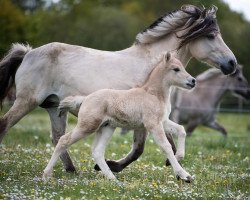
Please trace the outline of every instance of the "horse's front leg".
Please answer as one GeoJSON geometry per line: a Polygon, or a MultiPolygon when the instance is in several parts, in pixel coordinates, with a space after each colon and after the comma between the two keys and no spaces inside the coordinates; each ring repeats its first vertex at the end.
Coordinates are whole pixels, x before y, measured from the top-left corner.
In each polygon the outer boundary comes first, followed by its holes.
{"type": "MultiPolygon", "coordinates": [[[[165,133],[170,134],[172,133],[176,135],[177,137],[177,147],[175,155],[178,161],[180,161],[184,158],[185,152],[185,146],[186,132],[183,126],[180,125],[170,120],[165,120],[163,124],[165,133]]],[[[168,162],[167,160],[166,164],[168,162]]]]}
{"type": "MultiPolygon", "coordinates": [[[[106,161],[111,171],[115,172],[119,172],[121,171],[131,163],[138,159],[143,152],[144,150],[145,141],[147,136],[147,131],[144,129],[136,129],[138,130],[134,130],[134,141],[132,149],[125,157],[117,161],[109,160],[106,161]]],[[[98,171],[101,169],[97,166],[99,165],[95,165],[95,170],[99,170],[98,171]]]]}
{"type": "MultiPolygon", "coordinates": [[[[64,135],[66,129],[67,123],[67,113],[63,113],[59,118],[57,108],[48,108],[47,110],[49,114],[51,122],[52,132],[52,143],[56,146],[61,136],[64,135]]],[[[76,170],[69,155],[67,151],[64,151],[60,156],[61,159],[63,163],[64,167],[67,172],[75,172],[76,170]]]]}

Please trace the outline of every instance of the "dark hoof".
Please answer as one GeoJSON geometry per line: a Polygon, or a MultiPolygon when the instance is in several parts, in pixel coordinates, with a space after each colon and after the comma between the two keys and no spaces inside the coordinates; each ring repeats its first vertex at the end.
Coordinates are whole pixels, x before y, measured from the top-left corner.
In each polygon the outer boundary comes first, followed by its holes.
{"type": "Polygon", "coordinates": [[[73,173],[77,173],[75,167],[73,166],[74,167],[69,167],[65,169],[67,171],[65,172],[73,173]]]}
{"type": "Polygon", "coordinates": [[[168,159],[166,161],[166,166],[170,166],[171,165],[168,159]]]}
{"type": "Polygon", "coordinates": [[[178,181],[181,180],[182,180],[187,183],[192,183],[194,179],[193,177],[189,176],[185,179],[181,179],[177,174],[176,177],[178,181]]]}
{"type": "MultiPolygon", "coordinates": [[[[123,168],[118,162],[110,160],[106,161],[106,162],[112,172],[120,172],[124,169],[123,168]]],[[[100,171],[101,170],[97,164],[94,166],[94,168],[96,171],[100,171]]]]}

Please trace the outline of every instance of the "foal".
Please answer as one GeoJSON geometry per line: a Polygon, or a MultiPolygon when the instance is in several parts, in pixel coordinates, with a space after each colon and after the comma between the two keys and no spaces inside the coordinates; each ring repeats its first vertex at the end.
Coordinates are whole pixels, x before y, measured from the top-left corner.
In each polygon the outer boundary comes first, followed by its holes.
{"type": "MultiPolygon", "coordinates": [[[[141,87],[128,90],[119,90],[105,89],[95,92],[84,98],[83,104],[80,108],[78,115],[78,122],[75,128],[70,132],[61,137],[47,166],[44,171],[43,178],[46,179],[51,177],[53,168],[61,153],[65,151],[70,145],[96,131],[96,137],[92,149],[92,154],[94,159],[106,177],[110,179],[116,179],[106,163],[104,158],[105,148],[116,127],[122,127],[130,129],[146,130],[152,134],[155,141],[167,156],[177,177],[182,179],[188,182],[192,182],[192,177],[179,164],[165,135],[162,122],[165,116],[169,116],[171,108],[170,101],[171,87],[175,86],[183,88],[190,89],[195,86],[195,79],[186,72],[181,62],[169,53],[163,55],[163,59],[158,64],[152,71],[144,85],[141,87]]],[[[179,156],[184,156],[185,140],[186,133],[183,127],[169,120],[169,132],[182,131],[181,138],[177,141],[180,148],[179,156]]],[[[61,102],[61,109],[67,109],[73,106],[74,102],[71,100],[76,97],[69,97],[61,102]]]]}

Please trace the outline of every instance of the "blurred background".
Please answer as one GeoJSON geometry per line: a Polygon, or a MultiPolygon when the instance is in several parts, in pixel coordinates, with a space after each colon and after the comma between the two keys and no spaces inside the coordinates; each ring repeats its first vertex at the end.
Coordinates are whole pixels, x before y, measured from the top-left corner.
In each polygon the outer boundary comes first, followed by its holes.
{"type": "MultiPolygon", "coordinates": [[[[17,42],[28,43],[34,48],[47,43],[56,41],[104,50],[119,50],[128,47],[133,44],[136,34],[141,31],[162,15],[168,12],[173,11],[179,8],[184,4],[193,4],[199,6],[203,5],[207,7],[215,4],[219,9],[217,13],[218,21],[224,40],[237,57],[238,62],[244,66],[244,75],[250,82],[250,48],[250,23],[243,14],[231,10],[228,4],[221,0],[213,0],[209,1],[203,0],[136,0],[39,0],[0,0],[0,57],[3,57],[5,53],[9,50],[11,44],[17,42]]],[[[221,107],[223,111],[250,112],[250,104],[229,94],[223,100],[221,107]]],[[[187,68],[192,75],[197,75],[209,67],[192,59],[187,68]]],[[[10,98],[14,98],[13,94],[10,94],[10,98]]]]}

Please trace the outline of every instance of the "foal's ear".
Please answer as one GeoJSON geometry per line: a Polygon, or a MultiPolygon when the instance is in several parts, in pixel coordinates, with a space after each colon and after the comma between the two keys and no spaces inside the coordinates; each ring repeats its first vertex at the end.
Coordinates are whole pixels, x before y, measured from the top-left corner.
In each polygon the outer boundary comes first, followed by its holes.
{"type": "Polygon", "coordinates": [[[166,62],[167,62],[171,59],[171,55],[172,56],[170,52],[167,52],[164,57],[166,62]]]}

